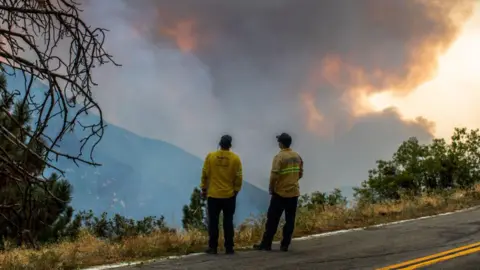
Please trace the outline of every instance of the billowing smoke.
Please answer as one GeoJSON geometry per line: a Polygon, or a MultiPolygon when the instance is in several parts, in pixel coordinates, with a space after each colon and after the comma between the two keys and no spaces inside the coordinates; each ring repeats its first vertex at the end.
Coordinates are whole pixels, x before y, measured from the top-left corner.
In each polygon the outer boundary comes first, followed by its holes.
{"type": "Polygon", "coordinates": [[[304,157],[306,173],[301,186],[304,192],[357,184],[366,177],[368,168],[372,167],[376,159],[389,157],[401,141],[413,135],[423,140],[431,138],[434,126],[423,118],[413,122],[403,122],[393,109],[375,113],[365,102],[369,94],[387,89],[405,93],[434,76],[438,57],[455,39],[462,24],[471,13],[473,1],[322,0],[266,0],[260,1],[184,0],[180,1],[161,0],[89,1],[85,7],[87,19],[92,24],[110,29],[107,44],[109,50],[124,67],[101,70],[94,75],[99,86],[95,94],[108,121],[144,136],[171,142],[203,158],[208,151],[214,150],[222,133],[230,133],[234,139],[234,149],[243,159],[247,181],[265,189],[272,158],[276,151],[275,134],[288,131],[294,138],[294,147],[304,157]]]}

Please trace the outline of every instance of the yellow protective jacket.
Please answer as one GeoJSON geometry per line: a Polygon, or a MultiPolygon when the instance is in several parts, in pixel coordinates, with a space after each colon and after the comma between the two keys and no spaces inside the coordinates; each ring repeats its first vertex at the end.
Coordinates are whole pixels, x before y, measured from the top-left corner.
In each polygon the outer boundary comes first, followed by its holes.
{"type": "Polygon", "coordinates": [[[299,154],[288,147],[287,149],[282,149],[274,158],[272,163],[272,167],[270,179],[270,192],[275,193],[283,197],[289,198],[292,197],[296,197],[300,195],[299,184],[299,179],[303,177],[303,161],[299,154]]]}
{"type": "Polygon", "coordinates": [[[207,155],[204,162],[202,173],[201,184],[200,186],[202,190],[207,190],[207,197],[218,198],[229,198],[234,196],[235,192],[239,192],[242,186],[242,164],[238,155],[228,150],[217,150],[219,151],[212,152],[207,155]]]}

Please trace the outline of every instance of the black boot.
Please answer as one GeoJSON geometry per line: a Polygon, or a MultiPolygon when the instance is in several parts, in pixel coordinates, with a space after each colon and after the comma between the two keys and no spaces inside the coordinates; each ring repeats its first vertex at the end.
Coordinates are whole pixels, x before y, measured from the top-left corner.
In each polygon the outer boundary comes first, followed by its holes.
{"type": "Polygon", "coordinates": [[[260,243],[262,244],[255,244],[253,247],[253,249],[258,250],[270,251],[272,250],[271,245],[267,245],[260,243]]]}
{"type": "Polygon", "coordinates": [[[207,254],[213,254],[211,255],[217,254],[217,249],[215,248],[209,248],[204,252],[207,254]]]}
{"type": "Polygon", "coordinates": [[[280,248],[281,251],[286,252],[288,251],[288,246],[284,245],[283,244],[280,248]]]}
{"type": "Polygon", "coordinates": [[[233,248],[226,248],[225,250],[225,254],[229,255],[233,255],[235,252],[233,248]]]}

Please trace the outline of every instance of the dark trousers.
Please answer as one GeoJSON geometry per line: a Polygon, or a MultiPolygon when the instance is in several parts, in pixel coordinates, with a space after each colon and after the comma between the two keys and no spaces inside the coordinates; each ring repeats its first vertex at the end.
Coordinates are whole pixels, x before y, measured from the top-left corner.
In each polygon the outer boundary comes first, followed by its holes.
{"type": "Polygon", "coordinates": [[[270,203],[267,214],[267,219],[265,227],[265,231],[263,235],[262,244],[264,246],[271,246],[279,224],[280,219],[282,215],[283,211],[285,211],[285,224],[283,228],[283,238],[281,242],[281,246],[289,246],[291,242],[292,237],[295,225],[295,221],[298,199],[298,197],[286,198],[282,197],[274,193],[271,197],[270,203]]]}
{"type": "Polygon", "coordinates": [[[234,244],[234,230],[233,219],[235,211],[236,205],[236,196],[229,198],[214,198],[208,197],[207,203],[208,211],[208,221],[209,243],[209,247],[216,249],[218,245],[219,231],[219,221],[220,213],[223,212],[223,219],[224,241],[224,247],[227,249],[233,248],[234,244]]]}

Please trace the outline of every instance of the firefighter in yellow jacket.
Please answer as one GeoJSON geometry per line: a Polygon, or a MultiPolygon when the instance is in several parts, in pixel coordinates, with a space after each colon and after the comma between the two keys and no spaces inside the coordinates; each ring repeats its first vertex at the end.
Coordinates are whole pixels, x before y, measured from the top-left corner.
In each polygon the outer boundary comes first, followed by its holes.
{"type": "Polygon", "coordinates": [[[223,212],[224,246],[226,254],[234,254],[234,228],[233,221],[236,205],[236,197],[242,186],[242,164],[239,156],[230,150],[232,143],[232,137],[228,135],[223,135],[219,143],[220,150],[208,154],[204,162],[202,173],[201,183],[202,195],[207,198],[209,246],[205,253],[212,254],[217,254],[217,250],[219,233],[219,217],[221,212],[223,212]]]}
{"type": "Polygon", "coordinates": [[[299,154],[290,148],[292,141],[291,135],[284,133],[276,137],[281,151],[274,157],[272,165],[269,189],[271,195],[271,199],[267,215],[267,220],[262,240],[260,244],[253,246],[258,250],[271,250],[272,241],[277,230],[282,213],[285,211],[285,224],[283,228],[283,237],[280,249],[283,251],[288,251],[294,229],[298,198],[300,194],[299,187],[299,180],[303,175],[303,161],[299,154]]]}

